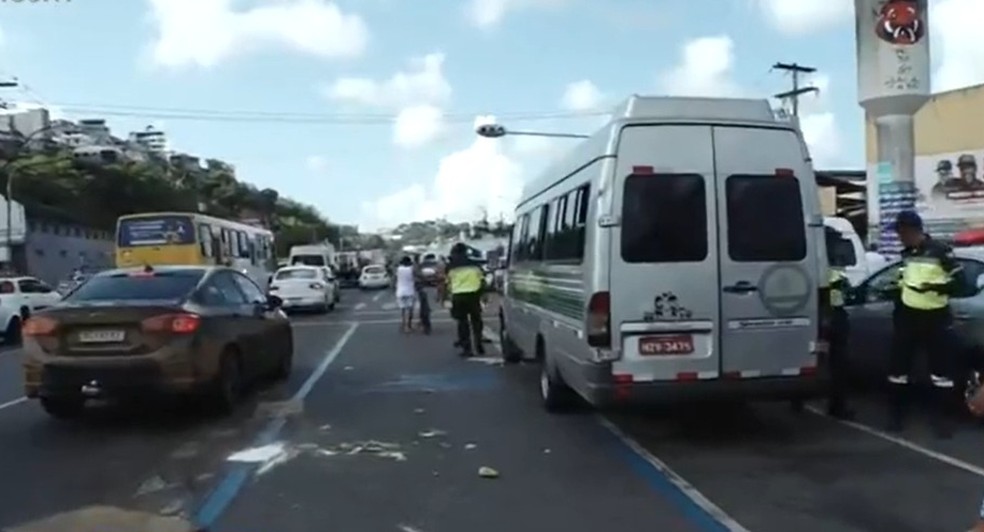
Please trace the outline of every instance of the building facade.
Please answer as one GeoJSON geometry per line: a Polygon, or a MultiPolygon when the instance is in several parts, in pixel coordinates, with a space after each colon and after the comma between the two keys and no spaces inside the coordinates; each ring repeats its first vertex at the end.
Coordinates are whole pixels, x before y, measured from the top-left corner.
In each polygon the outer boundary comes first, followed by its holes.
{"type": "MultiPolygon", "coordinates": [[[[914,116],[915,155],[914,172],[916,195],[915,207],[927,222],[931,231],[945,238],[965,228],[984,226],[984,116],[984,84],[963,89],[935,94],[914,116]]],[[[878,230],[879,183],[892,180],[891,172],[879,165],[875,126],[870,117],[866,125],[866,149],[869,225],[873,232],[878,230]]]]}
{"type": "Polygon", "coordinates": [[[90,272],[94,272],[113,267],[114,261],[114,235],[108,231],[89,228],[54,216],[31,215],[28,208],[27,236],[23,244],[14,248],[14,264],[15,270],[38,278],[52,285],[68,277],[77,268],[90,272]]]}

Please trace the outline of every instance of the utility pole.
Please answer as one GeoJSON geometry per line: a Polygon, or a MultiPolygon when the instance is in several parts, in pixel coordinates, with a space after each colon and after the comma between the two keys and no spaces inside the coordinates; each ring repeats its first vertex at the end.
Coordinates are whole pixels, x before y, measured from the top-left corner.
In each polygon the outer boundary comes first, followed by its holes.
{"type": "Polygon", "coordinates": [[[808,93],[819,93],[819,88],[813,86],[803,87],[800,86],[801,79],[800,74],[811,74],[816,72],[817,68],[803,66],[796,63],[777,63],[771,68],[790,72],[792,76],[792,90],[774,95],[778,99],[791,102],[792,117],[798,117],[799,113],[799,97],[808,93]]]}

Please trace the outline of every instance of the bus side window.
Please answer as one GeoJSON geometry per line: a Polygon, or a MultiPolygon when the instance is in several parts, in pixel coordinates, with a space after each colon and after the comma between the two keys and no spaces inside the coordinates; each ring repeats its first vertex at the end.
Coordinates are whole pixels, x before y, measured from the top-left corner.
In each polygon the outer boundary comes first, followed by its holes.
{"type": "Polygon", "coordinates": [[[250,240],[245,232],[239,230],[238,235],[238,239],[240,246],[240,258],[252,258],[252,246],[250,240]]]}
{"type": "Polygon", "coordinates": [[[214,258],[214,249],[212,239],[212,233],[211,228],[208,224],[200,223],[198,226],[198,236],[201,253],[205,258],[214,258]]]}
{"type": "Polygon", "coordinates": [[[221,238],[222,258],[226,259],[231,257],[231,245],[229,231],[223,227],[221,230],[221,238]]]}

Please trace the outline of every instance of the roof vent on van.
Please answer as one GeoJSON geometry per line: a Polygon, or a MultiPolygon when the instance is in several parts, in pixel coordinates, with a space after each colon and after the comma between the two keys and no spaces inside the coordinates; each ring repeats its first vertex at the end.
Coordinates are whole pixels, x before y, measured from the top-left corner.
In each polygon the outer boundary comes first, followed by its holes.
{"type": "Polygon", "coordinates": [[[614,120],[639,118],[654,119],[719,120],[778,122],[769,101],[764,99],[714,98],[651,96],[632,95],[616,108],[612,116],[614,120]]]}

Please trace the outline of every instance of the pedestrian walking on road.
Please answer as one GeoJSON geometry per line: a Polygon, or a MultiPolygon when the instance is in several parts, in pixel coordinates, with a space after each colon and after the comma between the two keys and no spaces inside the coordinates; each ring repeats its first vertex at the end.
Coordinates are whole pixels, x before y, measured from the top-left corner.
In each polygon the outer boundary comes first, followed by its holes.
{"type": "Polygon", "coordinates": [[[401,331],[407,333],[412,331],[413,313],[417,293],[416,286],[416,273],[412,259],[408,256],[404,256],[401,260],[396,270],[396,297],[401,313],[401,331]]]}
{"type": "Polygon", "coordinates": [[[832,417],[849,420],[854,418],[854,414],[847,405],[847,391],[850,372],[848,356],[849,317],[845,307],[845,294],[850,285],[841,265],[832,250],[836,249],[837,240],[842,238],[838,232],[830,228],[826,228],[826,245],[830,262],[829,302],[830,306],[829,337],[829,361],[830,381],[828,391],[827,413],[832,417]]]}
{"type": "Polygon", "coordinates": [[[948,438],[952,436],[948,410],[954,391],[953,371],[957,358],[958,345],[954,337],[949,298],[959,287],[960,265],[949,246],[932,238],[924,231],[921,217],[915,211],[903,211],[896,217],[896,230],[903,245],[901,270],[899,276],[899,292],[893,320],[893,337],[888,380],[890,390],[889,429],[897,432],[904,428],[909,398],[911,371],[916,350],[920,349],[927,354],[935,410],[932,420],[935,433],[939,438],[948,438]]]}
{"type": "Polygon", "coordinates": [[[467,245],[458,242],[452,247],[447,270],[447,281],[452,303],[451,314],[457,324],[457,346],[462,349],[461,356],[466,357],[472,356],[473,352],[484,356],[482,310],[482,297],[484,286],[484,275],[481,267],[469,258],[467,245]]]}

